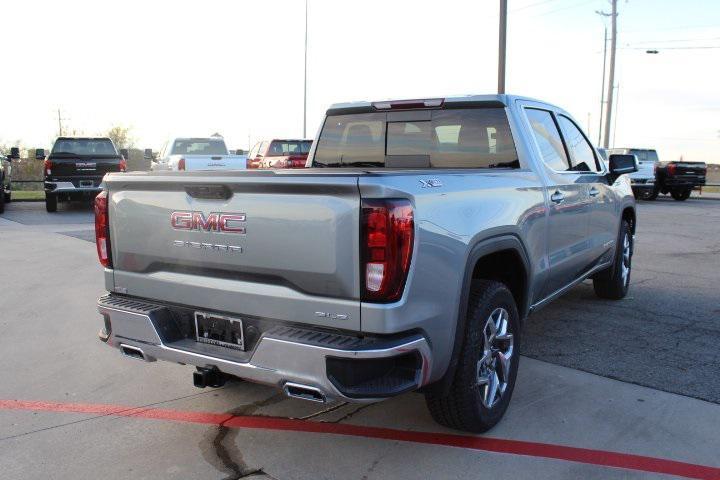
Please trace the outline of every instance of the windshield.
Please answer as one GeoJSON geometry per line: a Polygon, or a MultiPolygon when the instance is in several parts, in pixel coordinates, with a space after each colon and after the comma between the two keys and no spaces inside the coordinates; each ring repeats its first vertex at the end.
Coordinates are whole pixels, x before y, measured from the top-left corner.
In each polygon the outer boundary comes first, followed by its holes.
{"type": "Polygon", "coordinates": [[[228,153],[224,140],[220,139],[200,138],[194,138],[190,139],[176,139],[173,145],[171,153],[173,155],[227,155],[228,153]]]}
{"type": "Polygon", "coordinates": [[[266,156],[276,156],[299,155],[307,155],[313,141],[275,140],[271,142],[271,143],[266,156]]]}
{"type": "Polygon", "coordinates": [[[79,138],[77,139],[58,139],[54,145],[51,154],[94,155],[117,155],[114,145],[110,139],[85,139],[79,138]]]}
{"type": "Polygon", "coordinates": [[[426,110],[380,113],[369,113],[328,116],[321,132],[315,154],[313,166],[350,167],[354,166],[400,168],[519,168],[519,164],[505,111],[499,108],[475,108],[468,109],[426,110]]]}

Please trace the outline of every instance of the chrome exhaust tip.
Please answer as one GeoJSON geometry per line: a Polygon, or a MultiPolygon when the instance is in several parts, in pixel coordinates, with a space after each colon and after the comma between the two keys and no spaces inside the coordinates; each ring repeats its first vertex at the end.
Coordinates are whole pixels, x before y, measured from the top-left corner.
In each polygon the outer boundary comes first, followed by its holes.
{"type": "Polygon", "coordinates": [[[154,361],[155,359],[146,355],[143,350],[137,347],[124,344],[120,344],[120,350],[123,355],[131,358],[148,362],[154,361]]]}
{"type": "Polygon", "coordinates": [[[284,393],[289,397],[321,403],[327,402],[326,397],[321,390],[315,387],[290,382],[286,382],[283,388],[284,393]]]}

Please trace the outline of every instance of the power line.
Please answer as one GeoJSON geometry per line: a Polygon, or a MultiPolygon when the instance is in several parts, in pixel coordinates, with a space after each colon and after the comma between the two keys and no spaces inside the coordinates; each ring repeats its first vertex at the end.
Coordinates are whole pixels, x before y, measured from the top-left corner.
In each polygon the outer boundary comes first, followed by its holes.
{"type": "MultiPolygon", "coordinates": [[[[715,46],[699,46],[677,47],[664,47],[660,46],[654,48],[660,50],[682,50],[705,49],[720,49],[720,45],[715,46]]],[[[643,50],[649,49],[647,47],[620,47],[620,49],[643,50]]]]}
{"type": "Polygon", "coordinates": [[[656,40],[651,40],[635,41],[627,45],[634,44],[658,43],[666,43],[689,42],[699,41],[716,40],[720,40],[720,37],[713,37],[709,38],[704,38],[682,39],[656,40]]]}
{"type": "Polygon", "coordinates": [[[649,32],[647,31],[655,32],[659,31],[680,30],[695,29],[720,28],[720,24],[712,24],[710,25],[695,25],[677,26],[661,28],[653,28],[650,30],[646,29],[642,30],[639,29],[635,30],[622,30],[621,33],[626,33],[649,32]]]}

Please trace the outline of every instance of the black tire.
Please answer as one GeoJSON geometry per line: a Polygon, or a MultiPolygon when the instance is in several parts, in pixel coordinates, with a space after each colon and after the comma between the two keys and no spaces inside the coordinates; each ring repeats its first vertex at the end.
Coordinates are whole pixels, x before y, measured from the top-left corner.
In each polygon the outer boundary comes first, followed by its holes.
{"type": "Polygon", "coordinates": [[[497,281],[475,280],[471,286],[469,298],[466,329],[461,352],[454,378],[446,394],[432,390],[425,394],[426,403],[432,416],[439,424],[455,429],[476,433],[485,432],[498,423],[504,414],[512,396],[519,364],[520,321],[514,297],[505,285],[497,281]],[[485,346],[491,333],[490,323],[505,326],[505,335],[500,330],[494,337],[499,350],[486,350],[485,346]],[[487,393],[491,391],[494,381],[498,387],[496,391],[499,396],[493,401],[487,393]],[[504,364],[497,353],[504,353],[509,360],[504,364]],[[496,323],[495,318],[505,319],[496,323]],[[503,366],[507,364],[507,372],[503,366]],[[489,400],[490,409],[486,404],[489,400]],[[486,351],[492,352],[486,355],[486,351]]]}
{"type": "Polygon", "coordinates": [[[652,190],[645,199],[646,200],[651,201],[656,200],[660,192],[659,193],[659,189],[656,188],[652,190]]]}
{"type": "Polygon", "coordinates": [[[605,270],[595,275],[593,279],[593,285],[596,295],[601,298],[616,300],[622,299],[626,296],[629,289],[631,270],[632,266],[633,244],[633,239],[630,225],[627,220],[622,220],[617,242],[615,258],[612,266],[605,270]]]}
{"type": "Polygon", "coordinates": [[[58,202],[57,195],[48,193],[45,194],[45,199],[46,211],[50,213],[56,212],[57,210],[57,206],[58,202]]]}
{"type": "Polygon", "coordinates": [[[0,214],[4,213],[6,200],[6,195],[2,187],[2,184],[0,184],[0,214]]]}
{"type": "Polygon", "coordinates": [[[672,198],[677,201],[683,201],[687,200],[690,196],[691,194],[691,190],[672,190],[671,193],[672,198]]]}

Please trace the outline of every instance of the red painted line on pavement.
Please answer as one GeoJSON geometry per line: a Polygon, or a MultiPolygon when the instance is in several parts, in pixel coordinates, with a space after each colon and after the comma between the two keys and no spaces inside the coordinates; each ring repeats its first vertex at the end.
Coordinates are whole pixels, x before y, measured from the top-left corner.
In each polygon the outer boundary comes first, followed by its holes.
{"type": "Polygon", "coordinates": [[[259,416],[236,416],[214,413],[99,404],[86,404],[7,400],[0,400],[0,410],[23,410],[108,415],[215,425],[223,425],[230,428],[244,428],[329,434],[409,442],[462,448],[475,450],[553,459],[599,466],[620,468],[653,473],[673,475],[693,479],[720,480],[720,468],[700,465],[652,457],[534,442],[441,433],[399,430],[395,429],[259,416]]]}

